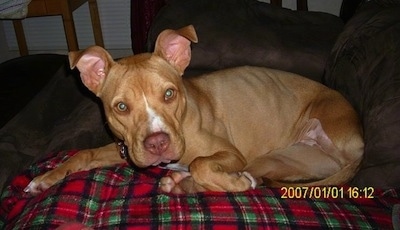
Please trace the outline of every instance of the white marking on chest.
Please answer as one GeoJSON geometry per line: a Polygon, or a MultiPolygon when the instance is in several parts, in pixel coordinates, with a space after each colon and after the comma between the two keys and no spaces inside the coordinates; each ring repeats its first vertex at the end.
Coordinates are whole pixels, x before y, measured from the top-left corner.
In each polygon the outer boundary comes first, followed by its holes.
{"type": "Polygon", "coordinates": [[[146,110],[149,120],[149,127],[151,132],[159,132],[163,131],[164,125],[164,124],[161,117],[151,108],[145,95],[143,93],[144,103],[145,101],[146,110]]]}

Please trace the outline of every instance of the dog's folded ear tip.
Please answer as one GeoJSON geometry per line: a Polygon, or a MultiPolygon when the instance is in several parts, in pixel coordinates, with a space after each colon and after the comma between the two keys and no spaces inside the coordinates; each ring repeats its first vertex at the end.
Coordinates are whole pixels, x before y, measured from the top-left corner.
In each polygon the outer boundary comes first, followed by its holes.
{"type": "Polygon", "coordinates": [[[198,39],[195,28],[191,23],[190,25],[188,25],[179,29],[176,31],[179,35],[183,36],[189,40],[194,43],[198,43],[198,39]]]}
{"type": "Polygon", "coordinates": [[[68,55],[69,67],[71,70],[75,68],[76,66],[76,59],[78,52],[79,51],[72,51],[68,52],[68,55]]]}
{"type": "Polygon", "coordinates": [[[189,25],[191,32],[192,33],[190,39],[193,43],[198,43],[198,37],[194,26],[193,25],[189,25]]]}
{"type": "Polygon", "coordinates": [[[76,63],[75,63],[70,60],[69,61],[69,68],[72,70],[76,68],[76,63]]]}

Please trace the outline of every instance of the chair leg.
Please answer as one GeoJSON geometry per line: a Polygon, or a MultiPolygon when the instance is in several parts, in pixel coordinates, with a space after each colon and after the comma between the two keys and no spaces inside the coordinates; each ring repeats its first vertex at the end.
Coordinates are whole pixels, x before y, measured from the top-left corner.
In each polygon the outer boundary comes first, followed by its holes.
{"type": "MultiPolygon", "coordinates": [[[[297,10],[308,11],[308,1],[306,0],[297,0],[297,10]]],[[[272,5],[278,6],[282,7],[282,0],[272,0],[270,1],[272,5]]]]}
{"type": "Polygon", "coordinates": [[[72,11],[72,9],[69,3],[69,1],[62,1],[62,16],[64,28],[65,31],[68,48],[69,51],[74,51],[79,50],[78,42],[75,27],[72,11]]]}
{"type": "Polygon", "coordinates": [[[271,4],[277,6],[282,7],[282,0],[271,0],[271,2],[270,0],[271,4]]]}
{"type": "Polygon", "coordinates": [[[102,32],[100,19],[98,10],[97,1],[98,0],[90,0],[88,1],[91,19],[95,42],[96,45],[104,47],[104,44],[102,32]]]}
{"type": "Polygon", "coordinates": [[[307,0],[297,0],[297,10],[306,11],[308,11],[308,4],[307,0]]]}
{"type": "Polygon", "coordinates": [[[13,24],[17,40],[19,48],[20,55],[23,56],[28,55],[29,53],[27,46],[26,40],[22,23],[22,20],[20,20],[16,19],[18,20],[13,20],[13,24]]]}

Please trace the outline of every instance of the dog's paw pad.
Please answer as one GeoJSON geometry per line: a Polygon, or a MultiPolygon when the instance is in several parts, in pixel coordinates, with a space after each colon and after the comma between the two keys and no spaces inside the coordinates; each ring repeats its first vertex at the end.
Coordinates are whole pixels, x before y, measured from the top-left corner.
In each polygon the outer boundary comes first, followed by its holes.
{"type": "Polygon", "coordinates": [[[159,187],[161,190],[161,191],[165,192],[170,193],[172,190],[176,185],[175,181],[170,177],[165,177],[161,178],[161,179],[159,183],[159,187]]]}
{"type": "Polygon", "coordinates": [[[171,193],[169,192],[176,193],[182,193],[182,189],[179,184],[181,183],[179,182],[192,175],[188,172],[181,172],[175,171],[177,172],[174,172],[169,176],[164,177],[160,179],[159,186],[160,190],[164,192],[171,193]]]}

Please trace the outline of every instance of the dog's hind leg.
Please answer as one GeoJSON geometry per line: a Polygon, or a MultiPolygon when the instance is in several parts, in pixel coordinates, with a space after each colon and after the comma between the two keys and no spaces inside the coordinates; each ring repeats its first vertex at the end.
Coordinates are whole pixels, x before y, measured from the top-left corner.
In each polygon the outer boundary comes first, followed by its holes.
{"type": "Polygon", "coordinates": [[[272,181],[292,183],[305,182],[320,180],[328,177],[340,171],[341,167],[337,161],[317,148],[302,143],[298,143],[287,148],[273,151],[257,158],[250,162],[244,170],[251,174],[255,178],[263,178],[267,181],[270,180],[272,181]]]}
{"type": "Polygon", "coordinates": [[[316,119],[310,119],[300,134],[298,140],[292,145],[282,149],[274,150],[253,160],[248,165],[245,170],[251,174],[254,178],[262,178],[267,182],[271,182],[271,186],[284,184],[315,185],[322,185],[343,183],[350,179],[351,173],[345,172],[341,172],[344,169],[350,172],[351,170],[347,167],[349,163],[341,156],[345,155],[336,147],[326,134],[322,128],[321,123],[316,119]],[[340,172],[342,175],[340,177],[330,180],[325,179],[340,172]]]}

